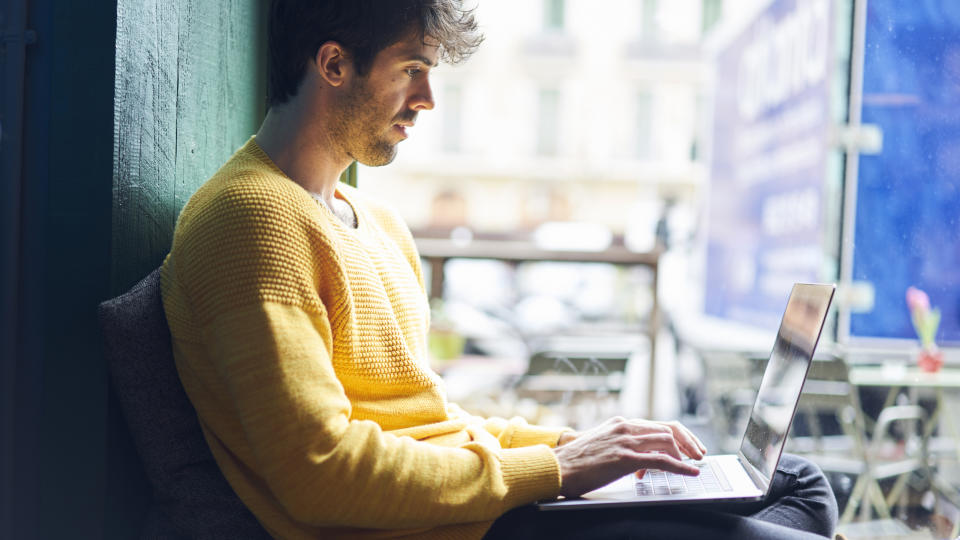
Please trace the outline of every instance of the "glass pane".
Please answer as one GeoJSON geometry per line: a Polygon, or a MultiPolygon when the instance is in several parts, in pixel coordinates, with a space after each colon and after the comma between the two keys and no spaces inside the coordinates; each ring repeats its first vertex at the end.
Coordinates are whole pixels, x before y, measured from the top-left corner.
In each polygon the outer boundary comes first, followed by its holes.
{"type": "Polygon", "coordinates": [[[723,0],[703,0],[702,9],[702,29],[703,33],[709,32],[719,21],[722,14],[723,0]]]}
{"type": "Polygon", "coordinates": [[[558,131],[559,123],[559,92],[555,89],[541,89],[539,95],[538,138],[537,149],[538,154],[546,156],[551,156],[557,153],[559,135],[558,131]]]}
{"type": "Polygon", "coordinates": [[[874,155],[862,155],[859,168],[853,278],[871,284],[876,296],[872,311],[852,315],[850,328],[852,336],[914,339],[916,334],[904,296],[911,285],[927,292],[931,305],[942,313],[937,338],[941,342],[960,342],[960,182],[956,179],[960,164],[960,4],[954,2],[900,2],[893,0],[871,0],[868,4],[863,93],[863,122],[879,127],[883,135],[882,151],[874,155]]]}
{"type": "Polygon", "coordinates": [[[565,15],[564,11],[565,5],[565,0],[545,0],[544,4],[545,14],[544,19],[545,27],[550,30],[561,30],[564,26],[564,19],[565,15]]]}
{"type": "Polygon", "coordinates": [[[637,136],[636,156],[641,159],[647,159],[651,158],[653,154],[652,145],[652,112],[653,102],[651,94],[647,91],[640,91],[637,96],[637,122],[636,126],[637,136]]]}
{"type": "Polygon", "coordinates": [[[450,153],[455,153],[461,151],[462,137],[462,108],[463,106],[460,86],[455,84],[450,84],[445,87],[443,104],[445,111],[443,118],[443,129],[442,133],[443,145],[443,151],[450,153]]]}
{"type": "Polygon", "coordinates": [[[641,36],[646,40],[651,41],[655,41],[659,36],[657,15],[658,17],[658,0],[642,0],[641,36]]]}

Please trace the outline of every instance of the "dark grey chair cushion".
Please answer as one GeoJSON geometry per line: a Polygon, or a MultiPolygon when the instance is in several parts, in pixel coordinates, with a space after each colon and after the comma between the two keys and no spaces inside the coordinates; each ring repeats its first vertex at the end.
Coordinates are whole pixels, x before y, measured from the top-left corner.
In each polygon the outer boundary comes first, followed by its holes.
{"type": "Polygon", "coordinates": [[[196,413],[182,387],[173,360],[170,334],[163,309],[160,291],[160,272],[158,268],[123,295],[99,304],[99,317],[105,340],[105,351],[114,388],[124,416],[154,492],[154,504],[148,515],[142,538],[265,539],[270,537],[240,500],[221,473],[203,436],[196,413]]]}

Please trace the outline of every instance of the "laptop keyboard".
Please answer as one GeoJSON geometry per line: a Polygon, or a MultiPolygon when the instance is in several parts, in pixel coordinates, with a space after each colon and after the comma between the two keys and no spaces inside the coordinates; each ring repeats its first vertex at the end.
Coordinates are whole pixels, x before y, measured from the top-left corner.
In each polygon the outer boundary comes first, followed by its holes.
{"type": "Polygon", "coordinates": [[[719,467],[714,467],[710,461],[692,462],[700,468],[700,476],[688,476],[657,470],[648,470],[642,479],[638,479],[636,483],[636,492],[638,496],[688,494],[704,494],[731,491],[731,486],[719,467]]]}

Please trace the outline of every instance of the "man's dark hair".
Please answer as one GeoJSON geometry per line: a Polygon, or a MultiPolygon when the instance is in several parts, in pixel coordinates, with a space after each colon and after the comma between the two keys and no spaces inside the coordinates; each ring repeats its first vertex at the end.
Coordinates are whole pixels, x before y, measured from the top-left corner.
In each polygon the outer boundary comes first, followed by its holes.
{"type": "Polygon", "coordinates": [[[408,36],[410,32],[417,32],[421,38],[429,37],[440,42],[440,58],[449,63],[457,63],[464,60],[474,52],[482,40],[473,11],[462,8],[462,0],[272,0],[268,33],[268,82],[267,104],[271,106],[283,104],[296,94],[305,74],[306,67],[323,43],[333,41],[340,43],[346,50],[360,76],[366,75],[377,53],[408,36]]]}

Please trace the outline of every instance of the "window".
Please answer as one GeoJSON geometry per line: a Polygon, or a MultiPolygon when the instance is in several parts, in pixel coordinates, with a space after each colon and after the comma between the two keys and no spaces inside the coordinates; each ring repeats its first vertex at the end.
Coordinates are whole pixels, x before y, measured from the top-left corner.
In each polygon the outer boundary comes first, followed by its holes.
{"type": "Polygon", "coordinates": [[[642,0],[641,37],[647,41],[656,41],[659,37],[659,27],[657,19],[658,6],[658,0],[642,0]]]}
{"type": "Polygon", "coordinates": [[[642,90],[637,93],[636,100],[636,144],[635,149],[637,158],[643,160],[651,159],[653,155],[652,148],[652,95],[649,90],[642,90]]]}
{"type": "Polygon", "coordinates": [[[456,84],[449,84],[445,87],[444,94],[443,122],[442,131],[442,150],[447,153],[459,153],[462,149],[462,98],[461,87],[456,84]]]}
{"type": "MultiPolygon", "coordinates": [[[[394,166],[364,170],[362,186],[399,207],[418,241],[436,240],[454,253],[466,242],[506,246],[511,242],[535,242],[583,253],[602,225],[610,234],[608,249],[650,250],[658,233],[671,239],[654,288],[647,271],[604,267],[586,277],[587,267],[453,260],[446,265],[442,308],[469,345],[459,381],[456,363],[445,368],[452,396],[469,410],[512,416],[530,395],[513,388],[470,396],[479,374],[474,354],[486,354],[489,364],[523,369],[539,347],[574,347],[596,330],[635,337],[649,327],[649,308],[656,299],[680,334],[731,348],[759,348],[774,332],[794,281],[854,282],[837,299],[836,326],[851,340],[887,340],[851,358],[856,362],[888,361],[902,374],[910,362],[917,338],[904,296],[908,286],[923,288],[942,316],[936,340],[947,347],[947,364],[960,355],[960,213],[960,92],[959,1],[870,0],[854,11],[854,0],[578,0],[477,3],[480,19],[489,31],[479,56],[437,87],[444,102],[424,117],[422,131],[402,145],[394,166]],[[863,100],[856,109],[870,129],[846,130],[851,45],[864,39],[863,100]],[[718,38],[709,54],[698,44],[704,34],[718,38]],[[854,12],[866,19],[853,26],[854,12]]],[[[735,382],[685,370],[696,354],[658,342],[655,363],[667,384],[675,366],[691,392],[680,391],[682,411],[718,410],[708,421],[718,445],[737,446],[728,429],[739,419],[698,398],[714,387],[721,396],[749,381],[745,369],[735,382]]],[[[908,505],[910,525],[956,522],[954,504],[936,493],[936,501],[907,481],[908,501],[931,499],[931,508],[908,505]]],[[[601,409],[596,399],[572,400],[560,407],[541,407],[531,416],[587,425],[601,409]]],[[[645,388],[628,374],[617,407],[632,403],[642,414],[645,388]]],[[[939,461],[938,481],[960,485],[953,463],[939,461]]],[[[849,498],[853,482],[837,482],[840,504],[849,498]]],[[[676,393],[672,389],[655,395],[668,403],[676,393]]],[[[741,363],[724,354],[725,371],[741,363]]],[[[825,328],[820,347],[836,338],[825,328]]],[[[893,518],[882,526],[907,527],[893,518]]]]}
{"type": "Polygon", "coordinates": [[[565,7],[565,0],[544,0],[544,28],[550,31],[558,31],[564,29],[565,7]]]}
{"type": "Polygon", "coordinates": [[[559,90],[552,88],[542,88],[539,94],[539,110],[538,125],[537,154],[544,156],[553,156],[557,154],[558,150],[558,142],[559,90]]]}
{"type": "Polygon", "coordinates": [[[690,160],[694,162],[705,162],[704,149],[704,144],[708,136],[707,132],[708,128],[711,103],[703,93],[698,93],[695,99],[695,116],[696,122],[692,139],[690,145],[690,160]]]}
{"type": "Polygon", "coordinates": [[[708,33],[721,18],[723,9],[723,0],[703,0],[702,5],[702,33],[704,34],[708,33]]]}

